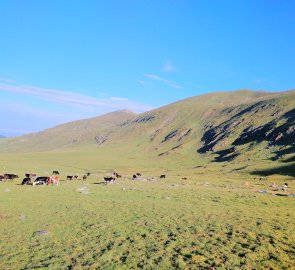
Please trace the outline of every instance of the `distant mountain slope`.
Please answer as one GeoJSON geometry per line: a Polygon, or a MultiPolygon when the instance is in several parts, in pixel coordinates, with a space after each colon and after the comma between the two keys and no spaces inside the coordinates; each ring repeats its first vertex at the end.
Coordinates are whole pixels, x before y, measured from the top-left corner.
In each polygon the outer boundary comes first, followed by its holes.
{"type": "Polygon", "coordinates": [[[74,147],[78,145],[89,144],[98,145],[106,141],[111,133],[123,122],[132,120],[136,115],[135,113],[126,110],[122,110],[99,116],[94,118],[76,121],[57,126],[37,133],[28,134],[20,137],[7,138],[0,143],[0,151],[19,152],[25,152],[44,151],[65,148],[74,147]]]}
{"type": "Polygon", "coordinates": [[[7,136],[0,135],[0,138],[5,138],[7,136]]]}
{"type": "Polygon", "coordinates": [[[216,162],[230,161],[241,158],[265,158],[263,149],[275,148],[272,155],[273,159],[281,158],[282,155],[295,153],[294,149],[295,125],[295,91],[275,93],[257,91],[242,90],[234,92],[221,92],[208,94],[185,99],[151,111],[136,115],[127,111],[121,111],[90,119],[73,122],[37,133],[15,138],[0,140],[0,152],[8,151],[13,152],[40,151],[88,146],[105,147],[113,151],[119,146],[124,146],[121,154],[126,158],[131,153],[137,157],[146,156],[162,159],[171,158],[210,160],[216,162]]]}

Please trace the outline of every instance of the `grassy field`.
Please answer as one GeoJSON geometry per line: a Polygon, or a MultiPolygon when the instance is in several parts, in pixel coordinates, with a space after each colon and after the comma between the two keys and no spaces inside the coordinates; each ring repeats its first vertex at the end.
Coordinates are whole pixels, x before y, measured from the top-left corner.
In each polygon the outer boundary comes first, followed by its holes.
{"type": "Polygon", "coordinates": [[[275,175],[264,181],[254,180],[253,175],[233,170],[241,164],[227,165],[217,164],[194,168],[190,165],[201,165],[192,160],[184,164],[166,161],[165,166],[158,160],[147,162],[137,160],[135,156],[132,162],[106,153],[96,156],[88,151],[88,155],[81,153],[77,156],[74,151],[65,153],[48,153],[13,155],[6,154],[0,158],[4,170],[22,174],[26,172],[49,173],[56,169],[62,171],[59,187],[47,186],[20,186],[21,179],[0,183],[0,269],[295,269],[295,239],[294,230],[295,208],[294,197],[258,193],[259,190],[268,190],[268,185],[275,181],[278,185],[288,181],[290,187],[289,193],[295,193],[291,177],[275,175]],[[103,177],[114,169],[123,175],[115,184],[105,185],[101,183],[103,177]],[[77,173],[81,175],[87,171],[91,171],[91,175],[87,180],[65,181],[67,173],[77,173]],[[131,181],[130,176],[137,171],[143,172],[142,181],[131,181]],[[167,174],[166,180],[161,180],[157,177],[163,173],[167,174]],[[188,179],[182,180],[185,175],[188,179]]]}

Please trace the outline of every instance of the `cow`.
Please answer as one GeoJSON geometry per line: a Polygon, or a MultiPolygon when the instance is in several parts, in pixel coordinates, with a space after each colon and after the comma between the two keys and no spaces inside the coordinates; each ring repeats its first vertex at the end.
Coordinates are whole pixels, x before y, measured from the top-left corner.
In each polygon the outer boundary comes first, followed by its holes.
{"type": "Polygon", "coordinates": [[[58,186],[59,181],[59,177],[57,176],[51,176],[53,177],[49,177],[48,180],[47,185],[51,184],[57,186],[58,186]]]}
{"type": "Polygon", "coordinates": [[[59,175],[59,171],[55,170],[51,173],[54,175],[59,175]]]}
{"type": "Polygon", "coordinates": [[[25,173],[25,177],[28,178],[33,178],[37,176],[35,173],[25,173]]]}
{"type": "Polygon", "coordinates": [[[187,180],[187,177],[182,177],[182,180],[187,180]]]}
{"type": "Polygon", "coordinates": [[[164,174],[160,175],[160,179],[162,179],[166,178],[166,175],[162,175],[164,174]]]}
{"type": "Polygon", "coordinates": [[[90,172],[87,172],[86,175],[87,177],[90,176],[90,172]]]}
{"type": "Polygon", "coordinates": [[[115,177],[104,177],[105,184],[109,183],[107,182],[111,183],[115,183],[115,177]]]}
{"type": "Polygon", "coordinates": [[[15,174],[13,174],[5,173],[4,175],[4,179],[13,180],[16,178],[19,178],[19,176],[15,174]]]}
{"type": "Polygon", "coordinates": [[[86,180],[87,179],[87,175],[83,175],[83,180],[86,180]]]}
{"type": "Polygon", "coordinates": [[[41,177],[37,177],[35,181],[33,182],[33,186],[38,185],[48,185],[49,179],[51,177],[45,176],[39,176],[41,177]]]}
{"type": "Polygon", "coordinates": [[[113,177],[117,178],[121,178],[121,174],[120,176],[117,172],[113,172],[112,176],[113,174],[113,177]]]}
{"type": "Polygon", "coordinates": [[[133,174],[132,179],[132,180],[136,180],[137,179],[137,175],[135,174],[133,174]]]}
{"type": "Polygon", "coordinates": [[[76,175],[67,175],[67,180],[73,180],[78,178],[78,176],[76,175]]]}
{"type": "Polygon", "coordinates": [[[31,179],[30,177],[25,177],[22,181],[21,185],[31,185],[32,184],[31,179]]]}
{"type": "Polygon", "coordinates": [[[5,180],[4,175],[0,175],[0,181],[5,180]]]}
{"type": "Polygon", "coordinates": [[[136,173],[137,176],[141,176],[141,173],[136,173]]]}

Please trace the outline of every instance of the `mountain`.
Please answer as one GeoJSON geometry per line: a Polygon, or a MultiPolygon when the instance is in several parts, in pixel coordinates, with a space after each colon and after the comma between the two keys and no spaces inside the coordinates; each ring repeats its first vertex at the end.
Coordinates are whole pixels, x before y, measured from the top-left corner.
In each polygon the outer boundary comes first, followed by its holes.
{"type": "Polygon", "coordinates": [[[233,92],[218,92],[190,98],[176,102],[160,108],[137,115],[128,111],[120,111],[89,119],[69,123],[36,133],[14,138],[1,139],[0,146],[0,152],[27,152],[57,150],[63,149],[65,151],[75,148],[90,147],[99,153],[99,149],[111,149],[108,151],[119,152],[122,156],[139,159],[145,156],[157,160],[194,160],[200,163],[205,162],[219,163],[238,160],[242,163],[247,161],[268,159],[273,160],[283,159],[287,162],[293,162],[295,150],[295,90],[291,91],[275,93],[271,92],[242,90],[233,92]]]}
{"type": "Polygon", "coordinates": [[[5,138],[7,136],[0,135],[0,138],[5,138]]]}
{"type": "Polygon", "coordinates": [[[29,134],[23,136],[10,138],[5,139],[0,145],[0,151],[19,152],[35,152],[74,147],[78,145],[89,144],[102,144],[110,135],[113,131],[120,127],[120,124],[134,118],[136,114],[127,110],[121,110],[93,118],[66,123],[40,132],[29,134]]]}

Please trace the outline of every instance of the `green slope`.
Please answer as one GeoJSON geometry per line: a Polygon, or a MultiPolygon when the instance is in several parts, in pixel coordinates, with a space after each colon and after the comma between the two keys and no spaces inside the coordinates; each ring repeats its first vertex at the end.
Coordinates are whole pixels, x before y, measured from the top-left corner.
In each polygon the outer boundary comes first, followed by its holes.
{"type": "Polygon", "coordinates": [[[28,134],[23,136],[4,139],[0,141],[0,151],[13,152],[35,152],[52,150],[64,148],[66,149],[83,145],[88,144],[98,145],[104,142],[114,130],[119,127],[122,122],[131,120],[137,115],[134,113],[126,110],[122,110],[89,119],[76,121],[57,126],[37,133],[28,134]]]}
{"type": "Polygon", "coordinates": [[[117,158],[116,164],[124,164],[136,160],[138,164],[145,164],[150,163],[156,166],[167,164],[173,164],[189,166],[203,165],[211,161],[215,164],[229,161],[233,164],[251,166],[247,163],[265,160],[273,161],[277,160],[292,164],[293,160],[295,129],[295,91],[275,93],[257,91],[242,90],[234,92],[219,92],[190,98],[150,111],[137,115],[127,111],[121,111],[90,119],[73,122],[40,132],[20,137],[4,139],[0,141],[0,152],[33,152],[50,150],[81,153],[94,155],[94,160],[110,155],[110,161],[117,158]]]}

